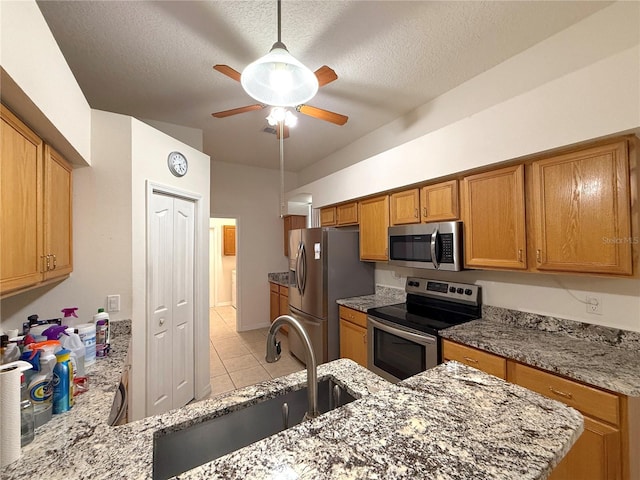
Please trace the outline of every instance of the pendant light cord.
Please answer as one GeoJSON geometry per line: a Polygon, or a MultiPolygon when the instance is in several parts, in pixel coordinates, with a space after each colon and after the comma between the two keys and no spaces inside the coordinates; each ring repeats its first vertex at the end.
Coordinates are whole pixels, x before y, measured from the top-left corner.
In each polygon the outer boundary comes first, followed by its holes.
{"type": "Polygon", "coordinates": [[[281,0],[277,0],[277,29],[278,43],[281,43],[281,0]]]}
{"type": "Polygon", "coordinates": [[[285,208],[284,175],[284,151],[283,153],[284,145],[284,120],[278,122],[279,134],[280,166],[280,217],[283,218],[285,214],[285,208]]]}

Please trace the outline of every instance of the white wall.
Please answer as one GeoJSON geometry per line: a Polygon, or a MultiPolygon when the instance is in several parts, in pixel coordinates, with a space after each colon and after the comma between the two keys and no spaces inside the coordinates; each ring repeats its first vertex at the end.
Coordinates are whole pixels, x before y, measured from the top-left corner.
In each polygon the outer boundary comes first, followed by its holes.
{"type": "Polygon", "coordinates": [[[2,328],[19,328],[28,315],[35,313],[42,318],[57,318],[61,316],[60,309],[77,305],[79,318],[73,324],[88,322],[100,306],[106,308],[106,295],[121,294],[121,311],[110,313],[112,320],[131,319],[132,304],[131,287],[131,189],[129,180],[131,173],[131,150],[130,117],[94,111],[94,115],[99,120],[94,124],[93,167],[74,168],[73,173],[73,252],[74,270],[68,279],[56,285],[39,288],[1,301],[2,328]]]}
{"type": "Polygon", "coordinates": [[[35,1],[0,1],[0,61],[3,84],[2,101],[70,161],[75,164],[91,164],[91,114],[90,107],[65,60],[35,1]]]}
{"type": "Polygon", "coordinates": [[[210,392],[209,373],[209,308],[208,297],[209,273],[208,269],[209,259],[208,247],[210,192],[210,161],[208,156],[136,119],[131,119],[131,165],[132,263],[132,359],[133,363],[131,387],[133,419],[144,417],[146,374],[146,315],[147,311],[146,296],[146,249],[147,183],[151,182],[200,197],[196,204],[196,263],[194,287],[195,299],[194,319],[195,347],[195,382],[196,398],[201,398],[210,392]],[[185,177],[178,178],[172,175],[167,166],[167,157],[171,151],[180,151],[188,158],[189,170],[185,177]]]}
{"type": "Polygon", "coordinates": [[[627,330],[640,332],[640,279],[601,278],[584,276],[552,275],[529,273],[467,270],[460,272],[437,272],[429,270],[395,267],[378,262],[375,273],[376,284],[392,286],[404,288],[407,275],[439,280],[478,284],[483,287],[483,304],[562,318],[627,330]],[[586,295],[600,297],[602,307],[602,315],[586,314],[586,295]]]}
{"type": "Polygon", "coordinates": [[[203,131],[200,129],[192,128],[160,121],[145,119],[140,119],[145,123],[166,134],[194,148],[199,151],[203,151],[203,131]]]}
{"type": "Polygon", "coordinates": [[[211,306],[232,305],[232,271],[236,269],[237,259],[237,255],[224,255],[223,244],[223,226],[227,225],[236,226],[236,219],[222,218],[210,218],[210,225],[210,298],[209,302],[211,306]]]}
{"type": "MultiPolygon", "coordinates": [[[[288,269],[287,259],[284,255],[283,223],[279,216],[280,212],[280,173],[276,170],[259,168],[213,161],[211,172],[211,217],[231,217],[237,219],[237,274],[238,290],[237,327],[240,331],[269,326],[269,290],[267,276],[268,272],[281,272],[288,269]]],[[[285,173],[285,188],[291,188],[295,183],[295,174],[285,173]]]]}

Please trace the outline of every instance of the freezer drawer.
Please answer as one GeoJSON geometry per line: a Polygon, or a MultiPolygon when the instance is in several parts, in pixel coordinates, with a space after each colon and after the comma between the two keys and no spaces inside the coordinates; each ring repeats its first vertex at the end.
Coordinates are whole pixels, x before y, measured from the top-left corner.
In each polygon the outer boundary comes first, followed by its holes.
{"type": "MultiPolygon", "coordinates": [[[[328,358],[327,343],[327,321],[316,318],[299,311],[294,308],[290,308],[290,315],[300,322],[310,338],[317,364],[326,363],[328,358]]],[[[289,332],[289,345],[291,353],[306,365],[305,350],[302,341],[294,329],[290,327],[289,332]]]]}

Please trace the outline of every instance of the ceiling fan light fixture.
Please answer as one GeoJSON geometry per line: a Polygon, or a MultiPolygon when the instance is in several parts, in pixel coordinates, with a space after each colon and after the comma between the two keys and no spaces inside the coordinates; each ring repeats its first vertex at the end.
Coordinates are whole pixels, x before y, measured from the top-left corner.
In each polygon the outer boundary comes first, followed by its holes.
{"type": "Polygon", "coordinates": [[[275,126],[284,121],[284,125],[288,127],[294,127],[297,123],[297,117],[290,111],[285,108],[281,107],[274,107],[266,118],[270,126],[275,126]]]}
{"type": "Polygon", "coordinates": [[[241,85],[250,96],[260,102],[267,105],[293,107],[307,102],[316,95],[319,87],[318,80],[314,73],[289,53],[283,43],[276,42],[269,53],[248,65],[241,73],[241,85]]]}

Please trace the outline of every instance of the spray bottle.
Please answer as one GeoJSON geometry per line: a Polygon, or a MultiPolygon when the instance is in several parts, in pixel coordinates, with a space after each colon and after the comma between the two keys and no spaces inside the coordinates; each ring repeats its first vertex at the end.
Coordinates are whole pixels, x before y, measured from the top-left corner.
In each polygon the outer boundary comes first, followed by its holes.
{"type": "Polygon", "coordinates": [[[56,353],[56,364],[53,370],[53,414],[58,414],[70,410],[73,405],[73,368],[70,361],[70,350],[62,349],[56,353]]]}
{"type": "Polygon", "coordinates": [[[56,348],[60,348],[60,342],[53,340],[44,342],[34,343],[27,345],[22,355],[21,359],[27,361],[33,366],[33,370],[27,372],[27,378],[29,397],[34,406],[35,429],[51,419],[52,412],[53,378],[53,370],[57,362],[54,352],[56,348]]]}

